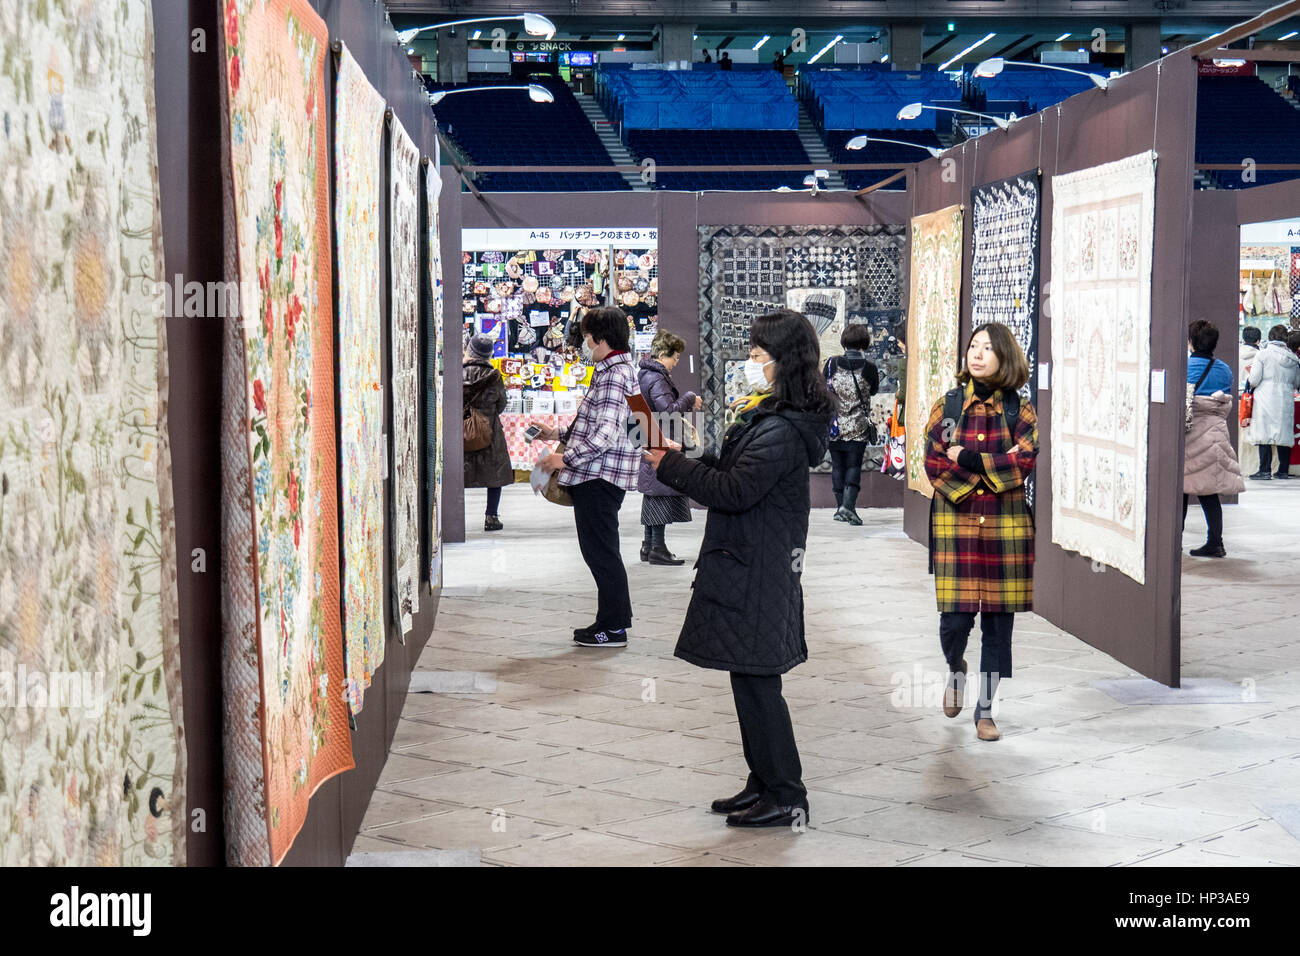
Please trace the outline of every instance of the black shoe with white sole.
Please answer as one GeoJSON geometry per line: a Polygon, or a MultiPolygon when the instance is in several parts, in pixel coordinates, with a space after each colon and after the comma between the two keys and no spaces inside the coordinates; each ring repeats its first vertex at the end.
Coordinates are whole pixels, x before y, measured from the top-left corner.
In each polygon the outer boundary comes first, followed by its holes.
{"type": "Polygon", "coordinates": [[[611,647],[627,647],[627,634],[626,629],[603,628],[598,630],[585,631],[581,634],[575,634],[574,643],[580,646],[604,648],[611,647]]]}

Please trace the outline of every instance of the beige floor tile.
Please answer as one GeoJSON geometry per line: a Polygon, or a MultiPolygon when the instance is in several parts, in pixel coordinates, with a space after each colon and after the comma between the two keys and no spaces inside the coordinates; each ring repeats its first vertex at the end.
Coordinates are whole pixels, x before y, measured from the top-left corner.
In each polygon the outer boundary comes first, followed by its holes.
{"type": "Polygon", "coordinates": [[[485,861],[520,866],[590,866],[596,861],[605,866],[636,866],[665,864],[689,856],[680,849],[647,844],[594,831],[580,830],[547,839],[531,840],[509,849],[495,850],[484,854],[485,861]]]}
{"type": "Polygon", "coordinates": [[[848,817],[826,824],[824,828],[886,842],[937,850],[956,846],[1016,829],[1018,825],[1010,821],[951,811],[938,810],[916,804],[906,804],[848,817]]]}
{"type": "Polygon", "coordinates": [[[1083,866],[1107,866],[1130,864],[1170,848],[1167,844],[1087,830],[1043,824],[1033,824],[1020,830],[967,843],[962,849],[982,856],[1041,866],[1056,866],[1066,859],[1083,866]]]}
{"type": "Polygon", "coordinates": [[[474,849],[499,848],[516,845],[525,840],[567,832],[568,828],[532,820],[526,817],[480,809],[461,809],[446,813],[366,831],[369,836],[399,842],[409,846],[439,849],[474,849]]]}
{"type": "Polygon", "coordinates": [[[844,866],[848,867],[896,865],[929,854],[923,848],[898,845],[812,828],[800,833],[775,828],[762,831],[760,840],[748,846],[725,852],[729,858],[756,865],[775,866],[844,866]]]}
{"type": "Polygon", "coordinates": [[[455,805],[431,799],[424,799],[386,790],[376,789],[371,795],[361,829],[367,832],[372,829],[385,826],[419,819],[456,809],[455,805]]]}
{"type": "Polygon", "coordinates": [[[468,769],[459,772],[428,777],[396,784],[393,790],[400,794],[462,807],[476,807],[490,809],[509,806],[527,798],[553,792],[560,788],[555,785],[537,781],[525,776],[512,775],[489,769],[468,769]]]}
{"type": "Polygon", "coordinates": [[[610,824],[636,820],[676,809],[676,805],[668,802],[612,793],[594,788],[574,788],[568,790],[531,797],[511,805],[508,811],[513,814],[558,825],[580,828],[607,828],[610,824]]]}

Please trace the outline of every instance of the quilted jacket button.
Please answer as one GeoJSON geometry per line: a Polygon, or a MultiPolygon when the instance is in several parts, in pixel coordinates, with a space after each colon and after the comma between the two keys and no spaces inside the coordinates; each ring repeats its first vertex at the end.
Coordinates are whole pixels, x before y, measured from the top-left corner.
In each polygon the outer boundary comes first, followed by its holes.
{"type": "Polygon", "coordinates": [[[977,435],[977,440],[981,442],[985,441],[986,437],[985,434],[981,433],[977,435]]]}

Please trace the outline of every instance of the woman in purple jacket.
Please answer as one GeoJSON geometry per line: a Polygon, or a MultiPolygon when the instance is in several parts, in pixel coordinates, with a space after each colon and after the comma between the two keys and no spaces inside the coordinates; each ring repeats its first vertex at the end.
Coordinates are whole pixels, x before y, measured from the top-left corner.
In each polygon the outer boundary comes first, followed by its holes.
{"type": "MultiPolygon", "coordinates": [[[[657,480],[654,467],[643,461],[639,472],[638,489],[643,495],[641,518],[645,535],[640,554],[641,561],[659,565],[680,565],[685,562],[667,550],[665,538],[665,526],[670,523],[691,521],[690,508],[686,497],[657,480]]],[[[653,340],[650,357],[642,359],[639,364],[638,380],[641,392],[652,412],[681,414],[702,408],[702,400],[692,392],[680,395],[669,374],[677,364],[686,344],[682,339],[670,332],[660,330],[653,340]]],[[[679,428],[669,430],[680,433],[679,428]]]]}

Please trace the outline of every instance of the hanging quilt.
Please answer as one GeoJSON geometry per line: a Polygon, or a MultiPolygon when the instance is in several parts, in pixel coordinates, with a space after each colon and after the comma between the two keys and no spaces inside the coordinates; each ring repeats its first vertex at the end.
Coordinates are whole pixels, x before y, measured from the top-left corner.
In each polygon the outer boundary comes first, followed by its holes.
{"type": "Polygon", "coordinates": [[[904,412],[908,487],[930,498],[934,493],[924,469],[926,426],[932,406],[955,384],[958,362],[963,226],[962,207],[955,205],[912,219],[908,332],[907,392],[904,412]]]}
{"type": "Polygon", "coordinates": [[[381,271],[381,195],[384,100],[368,81],[356,61],[345,48],[340,53],[335,93],[335,215],[338,271],[339,425],[342,503],[340,533],[342,552],[342,611],[345,640],[345,691],[352,714],[363,708],[364,693],[384,658],[384,522],[383,449],[384,416],[381,359],[383,335],[379,291],[381,271]]]}
{"type": "Polygon", "coordinates": [[[222,418],[225,815],[228,863],[239,865],[279,864],[306,819],[310,797],[325,780],[353,766],[347,714],[340,607],[329,208],[324,69],[328,29],[306,0],[226,3],[223,36],[226,184],[227,276],[246,290],[241,319],[227,322],[222,418]]]}
{"type": "Polygon", "coordinates": [[[439,199],[442,187],[440,173],[440,145],[435,145],[435,155],[426,166],[426,211],[429,275],[430,288],[432,292],[432,328],[426,330],[426,424],[428,446],[425,457],[428,493],[426,508],[429,531],[429,577],[431,588],[441,586],[442,541],[439,508],[441,499],[443,446],[440,430],[443,426],[443,379],[442,358],[443,326],[443,289],[440,244],[439,199]]]}
{"type": "Polygon", "coordinates": [[[1143,584],[1145,579],[1148,414],[1147,385],[1150,370],[1151,290],[1155,182],[1154,155],[1148,151],[1122,160],[1052,178],[1053,200],[1052,245],[1054,318],[1052,325],[1053,393],[1051,420],[1052,542],[1117,569],[1143,584]]]}
{"type": "Polygon", "coordinates": [[[718,449],[725,429],[728,399],[736,387],[735,371],[748,355],[749,327],[755,317],[787,306],[806,312],[818,333],[823,358],[843,351],[838,339],[846,324],[866,322],[868,316],[898,310],[904,228],[899,225],[842,226],[826,225],[789,226],[713,225],[699,227],[701,374],[703,405],[701,435],[707,448],[718,449]]]}
{"type": "Polygon", "coordinates": [[[391,375],[393,420],[393,566],[395,577],[395,607],[403,636],[411,631],[419,602],[419,383],[418,352],[419,330],[419,152],[395,115],[391,119],[390,171],[391,193],[390,212],[390,328],[392,355],[391,375]]]}
{"type": "MultiPolygon", "coordinates": [[[[1009,327],[1025,355],[1031,377],[1019,391],[1023,401],[1036,405],[1039,297],[1038,284],[1041,194],[1038,171],[1032,171],[977,187],[971,193],[973,249],[971,277],[972,330],[990,322],[999,322],[1009,327]]],[[[1026,500],[1033,506],[1035,476],[1031,474],[1025,481],[1026,500]]]]}
{"type": "Polygon", "coordinates": [[[1031,403],[1035,402],[1037,370],[1038,279],[1041,195],[1037,170],[977,187],[971,193],[973,251],[971,276],[972,330],[990,322],[999,322],[1011,328],[1028,361],[1031,378],[1021,390],[1022,398],[1031,403]]]}
{"type": "Polygon", "coordinates": [[[167,355],[160,279],[163,269],[156,161],[152,9],[148,0],[54,0],[45,4],[0,0],[4,136],[0,143],[0,569],[0,866],[95,866],[184,865],[187,828],[182,708],[176,601],[176,553],[167,422],[167,355]]]}

